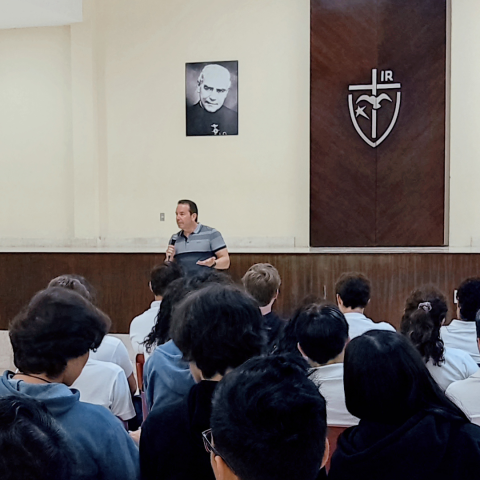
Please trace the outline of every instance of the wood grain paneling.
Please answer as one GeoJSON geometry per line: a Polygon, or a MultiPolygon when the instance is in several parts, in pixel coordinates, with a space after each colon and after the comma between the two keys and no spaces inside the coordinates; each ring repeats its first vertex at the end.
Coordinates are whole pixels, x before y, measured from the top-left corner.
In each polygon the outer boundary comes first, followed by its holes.
{"type": "MultiPolygon", "coordinates": [[[[424,246],[444,244],[445,160],[446,16],[446,0],[355,0],[311,0],[311,200],[310,204],[311,246],[424,246]],[[377,69],[378,82],[382,71],[393,71],[393,82],[401,84],[401,99],[398,119],[390,135],[376,149],[366,144],[356,132],[349,114],[348,103],[349,85],[372,84],[372,69],[377,69]]],[[[394,113],[396,103],[384,100],[377,111],[379,136],[386,130],[394,113]]],[[[369,119],[360,116],[356,119],[363,130],[371,130],[372,109],[365,103],[369,119]]]]}
{"type": "MultiPolygon", "coordinates": [[[[233,278],[238,281],[253,263],[268,262],[276,266],[282,278],[280,295],[275,305],[276,311],[287,318],[307,295],[315,295],[333,302],[335,298],[334,285],[341,272],[360,271],[368,276],[372,283],[372,300],[366,311],[374,320],[391,322],[395,327],[399,325],[405,299],[413,288],[430,283],[434,284],[446,294],[450,303],[450,315],[453,311],[453,292],[465,277],[480,275],[480,254],[428,254],[424,253],[372,254],[233,254],[230,272],[233,278]]],[[[98,290],[98,302],[100,307],[111,316],[113,322],[112,333],[127,333],[131,319],[145,310],[152,300],[148,287],[149,272],[152,266],[163,261],[164,255],[147,254],[0,253],[0,328],[7,329],[9,320],[30,300],[34,293],[46,286],[51,278],[64,273],[76,273],[86,276],[98,290]]]]}

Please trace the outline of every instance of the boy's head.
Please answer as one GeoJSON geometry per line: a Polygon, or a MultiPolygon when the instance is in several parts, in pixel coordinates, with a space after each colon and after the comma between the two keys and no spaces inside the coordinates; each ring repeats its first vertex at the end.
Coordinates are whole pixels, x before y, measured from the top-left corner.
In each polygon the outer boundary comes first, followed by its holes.
{"type": "Polygon", "coordinates": [[[244,480],[314,480],[328,456],[326,445],[326,403],[316,387],[307,377],[304,368],[292,358],[279,355],[252,359],[224,377],[216,389],[213,401],[211,420],[211,436],[205,435],[213,448],[211,462],[217,480],[237,479],[244,480]]]}
{"type": "Polygon", "coordinates": [[[164,294],[168,286],[175,280],[182,276],[181,268],[177,263],[173,262],[164,262],[163,264],[154,266],[150,274],[150,281],[149,285],[151,290],[156,297],[163,297],[164,294]]]}
{"type": "Polygon", "coordinates": [[[467,321],[475,321],[476,312],[480,309],[480,277],[472,277],[463,281],[458,288],[457,293],[458,306],[461,319],[467,321]]]}
{"type": "Polygon", "coordinates": [[[276,268],[270,264],[266,263],[261,263],[251,266],[242,279],[245,290],[258,302],[258,307],[263,307],[267,305],[276,298],[281,282],[280,276],[276,268]]]}
{"type": "Polygon", "coordinates": [[[325,364],[339,356],[343,352],[348,339],[348,324],[342,312],[335,305],[319,304],[311,304],[303,309],[297,319],[296,328],[298,343],[301,352],[307,356],[310,360],[320,365],[325,364]]]}
{"type": "Polygon", "coordinates": [[[367,305],[370,299],[370,282],[367,277],[360,273],[345,273],[340,276],[335,286],[336,293],[339,306],[353,309],[360,308],[364,309],[367,305]]]}

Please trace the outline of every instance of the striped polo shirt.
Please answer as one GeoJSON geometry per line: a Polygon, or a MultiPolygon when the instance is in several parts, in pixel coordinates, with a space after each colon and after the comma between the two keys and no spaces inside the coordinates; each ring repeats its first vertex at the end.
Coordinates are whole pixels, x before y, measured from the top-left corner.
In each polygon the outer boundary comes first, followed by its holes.
{"type": "Polygon", "coordinates": [[[220,232],[213,228],[203,225],[199,223],[194,231],[187,238],[182,231],[181,231],[171,237],[169,244],[175,239],[175,261],[183,268],[185,275],[191,275],[199,272],[208,267],[197,265],[196,262],[208,259],[213,256],[218,251],[227,247],[220,232]]]}

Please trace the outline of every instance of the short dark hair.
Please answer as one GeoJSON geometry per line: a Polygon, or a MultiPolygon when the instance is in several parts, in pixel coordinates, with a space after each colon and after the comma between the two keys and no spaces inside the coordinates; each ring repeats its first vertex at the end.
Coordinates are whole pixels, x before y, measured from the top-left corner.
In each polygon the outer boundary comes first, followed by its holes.
{"type": "Polygon", "coordinates": [[[103,338],[109,329],[111,322],[107,316],[75,291],[59,287],[51,287],[37,293],[26,307],[9,323],[9,334],[14,354],[14,362],[17,368],[23,372],[37,374],[45,373],[49,378],[55,378],[63,372],[68,360],[80,357],[92,349],[98,348],[103,338]]]}
{"type": "Polygon", "coordinates": [[[195,202],[192,201],[187,199],[181,199],[183,200],[179,200],[177,204],[178,205],[182,204],[183,205],[188,205],[190,210],[190,214],[196,214],[196,219],[195,219],[198,223],[198,208],[195,202]]]}
{"type": "Polygon", "coordinates": [[[266,345],[266,334],[261,314],[253,299],[237,287],[232,285],[212,284],[189,294],[175,309],[172,320],[171,333],[172,338],[186,360],[195,362],[205,378],[212,378],[216,373],[224,375],[227,369],[237,367],[248,359],[262,353],[266,345]]]}
{"type": "Polygon", "coordinates": [[[440,329],[448,311],[447,301],[443,293],[433,286],[429,285],[412,291],[406,301],[404,313],[401,321],[400,328],[401,333],[410,339],[410,340],[420,353],[426,363],[431,359],[435,365],[440,365],[444,360],[444,344],[440,336],[440,329]]]}
{"type": "Polygon", "coordinates": [[[219,383],[214,393],[210,423],[215,447],[219,454],[241,480],[314,480],[317,476],[322,463],[325,447],[326,429],[326,402],[313,383],[307,377],[304,369],[294,359],[283,356],[274,356],[253,358],[224,377],[219,383]]]}
{"type": "Polygon", "coordinates": [[[47,288],[56,287],[60,287],[72,290],[76,292],[89,301],[94,304],[96,303],[96,297],[97,295],[96,290],[90,282],[84,277],[80,275],[74,274],[63,274],[57,277],[56,277],[49,282],[47,288]]]}
{"type": "Polygon", "coordinates": [[[242,278],[242,282],[246,290],[258,303],[260,307],[268,305],[272,300],[276,294],[281,284],[281,278],[276,268],[272,265],[268,263],[260,263],[251,266],[242,278]]]}
{"type": "Polygon", "coordinates": [[[0,470],[2,480],[15,480],[19,479],[40,480],[48,478],[66,480],[73,478],[75,469],[75,456],[65,436],[45,407],[39,402],[29,397],[17,395],[0,398],[0,470]]]}
{"type": "Polygon", "coordinates": [[[312,304],[304,309],[298,318],[296,328],[298,341],[304,353],[312,360],[322,365],[339,355],[344,349],[348,339],[348,324],[342,312],[335,305],[321,304],[312,304]]]}
{"type": "Polygon", "coordinates": [[[182,276],[182,271],[180,266],[175,262],[167,261],[162,264],[154,266],[150,273],[150,282],[151,288],[155,296],[163,296],[169,284],[182,276]]]}
{"type": "Polygon", "coordinates": [[[463,320],[470,321],[475,321],[476,312],[480,309],[480,277],[470,277],[463,281],[459,287],[458,286],[457,295],[458,302],[460,309],[460,314],[463,320]]]}
{"type": "Polygon", "coordinates": [[[170,331],[172,314],[175,307],[189,292],[196,290],[210,283],[232,284],[232,279],[226,273],[213,269],[203,269],[191,277],[181,277],[175,280],[167,287],[153,328],[147,337],[145,344],[147,351],[150,351],[154,345],[160,345],[166,342],[170,339],[170,331]]]}
{"type": "Polygon", "coordinates": [[[369,279],[361,273],[352,272],[354,273],[345,273],[340,276],[336,283],[335,288],[336,292],[340,297],[345,307],[354,308],[365,308],[367,305],[370,298],[371,285],[369,279]]]}
{"type": "Polygon", "coordinates": [[[398,333],[380,330],[371,330],[354,339],[347,345],[344,363],[344,384],[346,405],[349,412],[362,420],[393,424],[405,421],[417,413],[429,408],[438,409],[448,412],[466,421],[466,417],[461,410],[448,400],[428,371],[420,354],[404,336],[398,333]]]}

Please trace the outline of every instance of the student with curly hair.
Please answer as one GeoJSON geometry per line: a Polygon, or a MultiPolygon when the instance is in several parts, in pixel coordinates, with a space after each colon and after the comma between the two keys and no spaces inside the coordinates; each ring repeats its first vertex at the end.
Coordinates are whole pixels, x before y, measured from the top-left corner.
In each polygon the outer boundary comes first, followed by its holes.
{"type": "Polygon", "coordinates": [[[266,336],[260,311],[252,299],[236,287],[229,285],[212,284],[191,293],[176,307],[173,314],[171,330],[173,340],[188,362],[196,383],[190,390],[187,396],[174,403],[155,405],[143,425],[140,442],[140,455],[142,478],[146,480],[189,479],[201,480],[214,478],[208,455],[203,445],[202,432],[210,427],[211,400],[218,381],[229,371],[237,367],[250,358],[263,353],[266,343],[266,336]]]}
{"type": "Polygon", "coordinates": [[[467,378],[478,370],[478,366],[466,352],[455,348],[445,347],[440,335],[440,329],[445,319],[448,309],[445,296],[439,290],[432,286],[428,286],[413,291],[407,299],[400,327],[401,333],[409,339],[420,353],[426,364],[427,368],[433,377],[444,391],[452,382],[467,378]]]}

